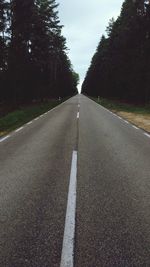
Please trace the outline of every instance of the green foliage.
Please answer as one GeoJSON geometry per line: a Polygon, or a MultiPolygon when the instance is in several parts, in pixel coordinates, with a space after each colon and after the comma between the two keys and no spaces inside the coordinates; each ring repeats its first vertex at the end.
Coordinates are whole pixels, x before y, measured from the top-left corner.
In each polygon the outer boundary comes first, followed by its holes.
{"type": "Polygon", "coordinates": [[[73,71],[72,74],[74,82],[75,87],[77,87],[80,81],[80,77],[79,74],[73,71]]]}
{"type": "Polygon", "coordinates": [[[74,94],[76,90],[72,73],[73,72],[72,67],[67,55],[66,40],[61,34],[62,26],[59,21],[57,9],[58,5],[55,0],[8,0],[10,1],[0,0],[0,87],[5,89],[0,91],[1,95],[0,94],[1,101],[18,103],[28,103],[35,99],[40,100],[47,98],[63,96],[70,96],[74,94]]]}
{"type": "Polygon", "coordinates": [[[9,132],[17,128],[18,128],[29,121],[53,108],[59,104],[61,103],[59,102],[61,101],[57,100],[49,101],[48,101],[45,103],[36,104],[27,107],[21,108],[8,114],[0,119],[0,136],[7,132],[9,132]]]}
{"type": "Polygon", "coordinates": [[[120,112],[121,111],[130,112],[138,114],[150,114],[150,105],[138,105],[130,104],[122,102],[115,100],[103,98],[91,98],[99,104],[107,108],[108,109],[120,112]]]}
{"type": "MultiPolygon", "coordinates": [[[[0,0],[0,83],[3,88],[4,82],[4,73],[7,67],[6,62],[7,57],[6,44],[6,38],[5,34],[6,26],[6,14],[7,2],[4,0],[0,0]]],[[[0,102],[2,99],[1,94],[0,96],[0,102]]]]}
{"type": "Polygon", "coordinates": [[[120,16],[116,20],[112,19],[107,28],[107,36],[102,36],[102,37],[96,52],[92,60],[91,65],[88,71],[82,88],[82,92],[92,96],[100,96],[106,98],[114,98],[130,102],[141,103],[150,103],[150,90],[149,86],[150,80],[150,52],[149,54],[150,46],[150,3],[145,4],[145,0],[137,0],[133,1],[129,0],[125,0],[123,4],[120,16]]]}

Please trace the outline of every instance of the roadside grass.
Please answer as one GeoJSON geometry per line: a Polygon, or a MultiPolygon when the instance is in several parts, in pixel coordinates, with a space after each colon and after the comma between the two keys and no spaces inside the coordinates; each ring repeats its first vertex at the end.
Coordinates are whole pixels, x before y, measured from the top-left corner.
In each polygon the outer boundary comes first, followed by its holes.
{"type": "Polygon", "coordinates": [[[110,100],[103,98],[91,98],[99,104],[115,112],[121,112],[119,111],[128,112],[139,114],[150,114],[150,104],[148,105],[143,106],[141,105],[130,104],[124,103],[114,100],[110,100]]]}
{"type": "Polygon", "coordinates": [[[0,118],[0,137],[1,137],[16,129],[20,127],[31,120],[39,116],[44,113],[60,104],[67,99],[62,100],[64,101],[54,100],[52,100],[45,103],[36,104],[26,107],[20,108],[10,113],[9,113],[3,117],[0,118]]]}
{"type": "Polygon", "coordinates": [[[110,100],[102,98],[91,98],[99,104],[103,106],[117,114],[123,118],[127,120],[131,123],[142,129],[143,129],[149,133],[150,133],[150,105],[144,105],[146,106],[124,103],[118,101],[110,100]]]}

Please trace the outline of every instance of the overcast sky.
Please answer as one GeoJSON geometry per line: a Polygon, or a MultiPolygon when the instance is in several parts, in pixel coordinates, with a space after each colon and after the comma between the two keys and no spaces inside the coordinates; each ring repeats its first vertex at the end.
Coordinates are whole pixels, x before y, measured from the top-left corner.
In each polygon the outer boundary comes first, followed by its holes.
{"type": "Polygon", "coordinates": [[[67,40],[67,45],[69,49],[69,57],[73,65],[74,69],[80,76],[80,85],[83,81],[93,55],[99,42],[101,35],[105,34],[105,30],[109,20],[113,17],[115,18],[119,15],[123,1],[124,0],[58,0],[57,2],[60,4],[59,9],[59,15],[61,22],[64,26],[63,30],[63,34],[67,40]]]}

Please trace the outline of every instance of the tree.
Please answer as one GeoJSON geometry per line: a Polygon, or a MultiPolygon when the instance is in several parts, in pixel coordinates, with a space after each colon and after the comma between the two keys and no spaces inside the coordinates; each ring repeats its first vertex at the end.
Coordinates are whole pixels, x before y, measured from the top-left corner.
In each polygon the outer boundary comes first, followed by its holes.
{"type": "Polygon", "coordinates": [[[123,4],[120,15],[116,21],[111,20],[107,29],[107,37],[102,37],[101,41],[91,63],[91,65],[87,73],[82,91],[92,95],[99,95],[104,97],[120,99],[124,101],[140,102],[145,103],[150,101],[149,76],[150,60],[148,51],[150,47],[149,38],[149,4],[145,5],[143,0],[134,0],[136,1],[126,0],[123,4]]]}
{"type": "Polygon", "coordinates": [[[72,73],[74,85],[76,88],[78,86],[80,82],[80,78],[79,74],[74,71],[72,71],[72,73]]]}
{"type": "MultiPolygon", "coordinates": [[[[58,6],[54,0],[28,0],[24,1],[16,0],[11,0],[10,7],[10,24],[9,33],[10,39],[8,65],[8,78],[9,84],[8,97],[16,103],[29,102],[34,99],[43,100],[46,98],[63,96],[63,90],[66,96],[66,89],[63,88],[63,83],[61,83],[60,79],[65,80],[62,76],[63,71],[71,72],[71,65],[67,58],[66,51],[66,39],[61,35],[62,26],[59,21],[57,8],[58,6]]],[[[70,77],[71,77],[73,84],[73,76],[68,76],[66,74],[66,81],[65,85],[68,89],[67,94],[73,94],[74,90],[70,85],[70,77]]]]}
{"type": "Polygon", "coordinates": [[[30,95],[32,98],[32,93],[30,85],[30,77],[29,73],[31,60],[30,53],[30,39],[32,32],[32,25],[35,9],[34,0],[28,0],[24,1],[16,0],[12,0],[10,7],[10,27],[9,31],[10,37],[9,53],[8,62],[8,69],[9,91],[8,96],[10,100],[16,102],[14,103],[22,102],[30,100],[30,95]]]}
{"type": "Polygon", "coordinates": [[[6,23],[6,16],[5,18],[6,12],[7,4],[5,0],[0,0],[0,89],[1,87],[0,94],[0,101],[2,101],[4,97],[4,89],[3,91],[4,83],[4,78],[5,72],[7,68],[7,64],[6,60],[7,56],[6,36],[5,37],[6,23]]]}

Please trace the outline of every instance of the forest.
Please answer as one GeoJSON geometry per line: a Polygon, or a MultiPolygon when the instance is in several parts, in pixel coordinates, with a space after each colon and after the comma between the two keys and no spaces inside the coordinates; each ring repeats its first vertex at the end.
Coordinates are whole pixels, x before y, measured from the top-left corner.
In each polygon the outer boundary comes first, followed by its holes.
{"type": "Polygon", "coordinates": [[[82,88],[82,93],[91,96],[96,97],[98,96],[104,98],[122,101],[129,103],[142,104],[150,104],[150,1],[138,0],[125,0],[122,6],[121,13],[115,21],[113,18],[109,21],[108,27],[106,29],[106,35],[102,35],[96,51],[92,59],[91,64],[87,72],[82,88]]]}
{"type": "Polygon", "coordinates": [[[62,33],[62,26],[60,22],[57,9],[58,5],[55,0],[0,0],[0,104],[5,103],[25,104],[34,101],[41,101],[54,98],[71,96],[77,93],[78,76],[74,71],[67,54],[66,40],[62,33]]]}

